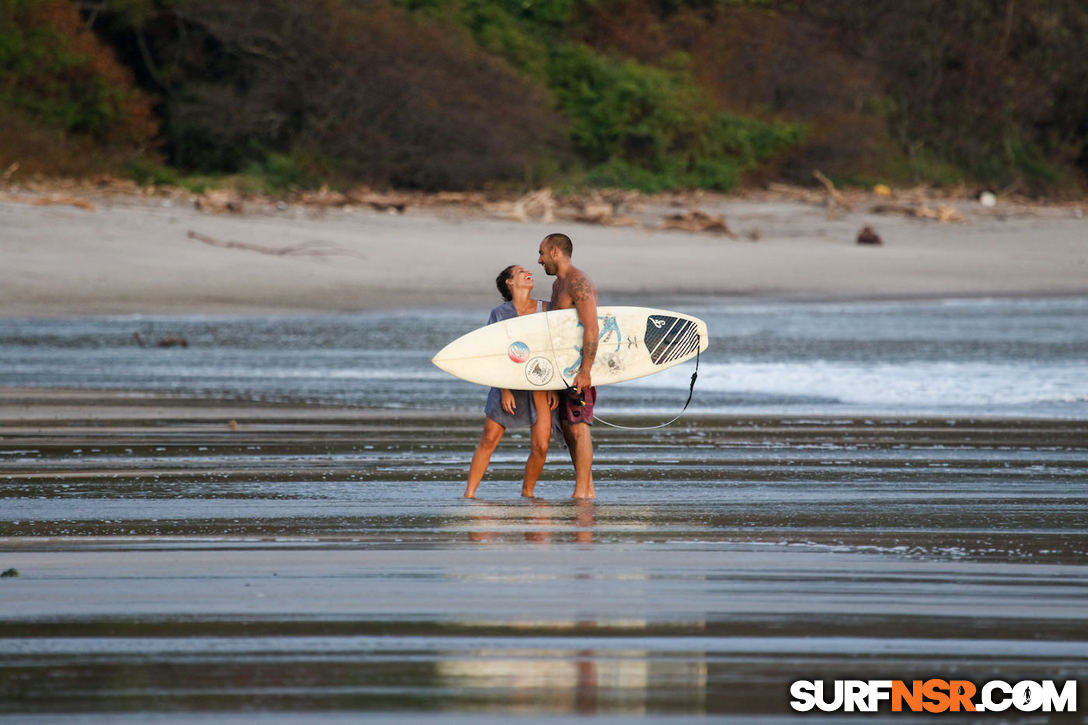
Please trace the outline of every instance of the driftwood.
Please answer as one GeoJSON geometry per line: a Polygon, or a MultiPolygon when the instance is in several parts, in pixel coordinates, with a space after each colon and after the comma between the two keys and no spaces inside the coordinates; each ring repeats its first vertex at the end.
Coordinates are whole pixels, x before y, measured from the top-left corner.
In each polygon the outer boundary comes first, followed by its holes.
{"type": "Polygon", "coordinates": [[[783,197],[799,202],[813,204],[818,204],[822,202],[823,198],[821,194],[814,189],[779,183],[772,182],[767,185],[767,190],[777,197],[783,197]]]}
{"type": "Polygon", "coordinates": [[[915,215],[919,217],[935,219],[940,222],[944,223],[951,222],[960,222],[965,221],[964,217],[952,207],[941,205],[934,209],[924,205],[915,211],[915,215]]]}
{"type": "Polygon", "coordinates": [[[599,209],[588,209],[584,212],[561,216],[564,218],[583,223],[617,227],[637,227],[641,226],[640,222],[636,219],[626,216],[614,216],[611,211],[605,212],[599,209]]]}
{"type": "Polygon", "coordinates": [[[291,195],[290,200],[307,207],[328,208],[340,208],[356,205],[362,205],[369,206],[378,211],[393,211],[399,213],[403,213],[412,200],[409,196],[401,194],[384,194],[373,192],[367,187],[362,187],[346,192],[331,191],[327,187],[323,187],[317,191],[304,191],[296,192],[291,195]]]}
{"type": "Polygon", "coordinates": [[[632,217],[619,215],[617,212],[633,197],[611,194],[607,195],[601,192],[594,192],[587,197],[575,198],[569,202],[579,210],[573,214],[564,214],[562,218],[567,218],[577,222],[614,226],[636,227],[640,225],[638,221],[632,217]]]}
{"type": "Polygon", "coordinates": [[[722,234],[736,239],[736,236],[727,225],[724,216],[719,215],[715,216],[699,210],[692,210],[684,213],[668,215],[665,219],[661,229],[679,230],[691,232],[708,232],[722,234]]]}
{"type": "Polygon", "coordinates": [[[359,256],[330,242],[314,241],[280,247],[276,247],[233,241],[224,241],[190,230],[187,237],[215,247],[246,250],[274,256],[311,256],[315,257],[338,256],[359,256]]]}
{"type": "Polygon", "coordinates": [[[478,197],[470,197],[470,203],[479,200],[480,205],[490,213],[524,222],[537,221],[548,223],[558,219],[610,226],[638,227],[642,224],[636,219],[619,212],[639,196],[637,192],[630,192],[623,190],[595,190],[584,196],[566,196],[560,199],[555,198],[551,189],[545,188],[524,195],[513,202],[499,202],[489,203],[478,197]]]}
{"type": "Polygon", "coordinates": [[[240,213],[244,211],[242,197],[234,191],[222,189],[220,190],[209,190],[194,200],[194,206],[201,211],[216,212],[222,212],[226,211],[240,213]]]}
{"type": "Polygon", "coordinates": [[[76,197],[52,195],[48,197],[25,197],[9,195],[0,197],[0,201],[14,202],[40,206],[55,205],[65,205],[72,206],[89,211],[96,211],[95,205],[87,200],[76,197]]]}
{"type": "MultiPolygon", "coordinates": [[[[171,336],[158,339],[156,347],[165,348],[178,347],[187,348],[189,344],[186,338],[178,336],[171,336]]],[[[139,332],[133,332],[133,338],[140,347],[148,347],[147,343],[139,332]]]]}
{"type": "Polygon", "coordinates": [[[848,203],[842,193],[837,190],[832,182],[823,173],[818,170],[814,170],[813,175],[825,188],[827,192],[827,199],[825,203],[829,207],[838,206],[848,211],[852,211],[852,205],[848,203]]]}
{"type": "Polygon", "coordinates": [[[409,196],[401,194],[384,194],[372,192],[365,188],[361,188],[347,193],[344,198],[349,202],[367,205],[377,211],[388,211],[402,214],[409,205],[411,200],[409,196]]]}
{"type": "Polygon", "coordinates": [[[342,207],[351,203],[351,199],[346,195],[338,192],[330,192],[327,188],[323,188],[316,192],[303,192],[298,195],[297,201],[303,205],[323,207],[342,207]]]}
{"type": "Polygon", "coordinates": [[[138,195],[142,194],[146,195],[154,192],[154,186],[142,186],[132,179],[123,179],[107,174],[102,174],[93,178],[92,182],[96,188],[114,193],[131,194],[138,195]]]}
{"type": "Polygon", "coordinates": [[[953,208],[945,205],[940,205],[935,209],[924,204],[917,206],[902,204],[879,204],[872,207],[870,211],[879,214],[897,214],[914,217],[933,219],[943,223],[965,221],[964,217],[953,208]]]}
{"type": "Polygon", "coordinates": [[[441,204],[449,204],[473,206],[484,206],[487,200],[484,194],[476,192],[436,192],[433,197],[434,202],[441,204]]]}
{"type": "Polygon", "coordinates": [[[554,222],[556,203],[551,190],[546,188],[526,194],[515,201],[511,213],[514,218],[520,221],[527,221],[536,216],[541,222],[548,223],[554,222]]]}
{"type": "MultiPolygon", "coordinates": [[[[411,197],[403,194],[384,194],[373,192],[364,187],[347,192],[330,191],[326,186],[317,191],[294,192],[289,199],[310,208],[341,208],[356,204],[369,206],[378,211],[389,211],[403,213],[411,201],[411,197]]],[[[205,192],[194,200],[195,207],[201,210],[211,212],[228,212],[241,213],[245,211],[243,196],[235,191],[227,189],[219,189],[205,192]]]]}

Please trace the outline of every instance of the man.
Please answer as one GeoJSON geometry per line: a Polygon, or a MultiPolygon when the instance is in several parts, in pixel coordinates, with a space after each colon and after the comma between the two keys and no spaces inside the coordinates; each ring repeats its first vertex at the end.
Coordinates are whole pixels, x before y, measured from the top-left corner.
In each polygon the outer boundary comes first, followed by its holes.
{"type": "Polygon", "coordinates": [[[575,471],[574,499],[593,499],[595,495],[592,473],[593,450],[590,432],[593,405],[596,398],[596,390],[592,387],[591,370],[597,351],[598,343],[597,290],[591,279],[571,263],[572,241],[567,235],[556,233],[547,235],[540,244],[538,261],[549,276],[555,276],[549,309],[575,309],[583,330],[581,365],[570,383],[570,389],[560,396],[558,411],[562,432],[570,452],[575,471]]]}

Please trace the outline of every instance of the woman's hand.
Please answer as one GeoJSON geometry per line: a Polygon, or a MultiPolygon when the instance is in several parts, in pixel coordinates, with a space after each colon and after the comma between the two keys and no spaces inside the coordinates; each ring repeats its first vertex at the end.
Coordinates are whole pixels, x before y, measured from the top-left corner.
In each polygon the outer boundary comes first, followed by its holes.
{"type": "Polygon", "coordinates": [[[546,390],[545,393],[548,406],[550,410],[556,410],[558,406],[559,400],[557,392],[553,390],[546,390]]]}
{"type": "Polygon", "coordinates": [[[501,389],[501,406],[504,411],[511,415],[514,415],[516,410],[516,405],[513,393],[507,389],[501,389]]]}

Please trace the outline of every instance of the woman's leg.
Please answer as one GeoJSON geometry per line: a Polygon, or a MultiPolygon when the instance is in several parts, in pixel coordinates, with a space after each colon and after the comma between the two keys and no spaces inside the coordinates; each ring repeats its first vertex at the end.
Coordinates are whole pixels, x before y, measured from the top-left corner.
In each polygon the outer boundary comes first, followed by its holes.
{"type": "Polygon", "coordinates": [[[526,463],[521,496],[526,497],[533,497],[535,486],[545,463],[551,434],[552,417],[546,391],[533,391],[533,402],[536,410],[537,418],[531,429],[531,450],[526,463]]]}
{"type": "Polygon", "coordinates": [[[487,470],[492,454],[501,440],[505,431],[504,427],[490,418],[486,418],[482,435],[473,456],[469,471],[467,487],[464,496],[466,498],[474,498],[478,486],[487,470]]]}

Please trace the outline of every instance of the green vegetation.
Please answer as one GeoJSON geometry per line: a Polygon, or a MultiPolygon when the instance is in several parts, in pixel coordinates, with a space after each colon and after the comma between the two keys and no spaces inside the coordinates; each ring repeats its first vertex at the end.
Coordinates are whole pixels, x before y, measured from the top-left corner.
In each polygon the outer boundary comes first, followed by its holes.
{"type": "Polygon", "coordinates": [[[24,169],[58,173],[86,173],[116,165],[132,155],[134,148],[149,143],[157,131],[150,96],[135,86],[132,71],[117,62],[111,49],[86,30],[75,6],[65,0],[8,0],[0,5],[0,128],[0,163],[20,162],[24,169]]]}
{"type": "Polygon", "coordinates": [[[0,169],[17,160],[25,170],[67,174],[124,169],[141,183],[204,186],[231,175],[260,190],[367,184],[426,189],[585,184],[655,190],[678,188],[730,189],[751,180],[772,178],[808,182],[817,167],[838,182],[972,184],[1039,193],[1083,188],[1088,172],[1088,7],[1077,0],[988,0],[846,3],[839,0],[416,0],[100,0],[5,0],[0,15],[0,169]]]}
{"type": "Polygon", "coordinates": [[[107,139],[126,136],[138,139],[155,130],[148,117],[149,106],[141,103],[141,93],[132,87],[131,74],[117,65],[109,50],[82,29],[82,24],[74,6],[67,3],[30,0],[10,0],[0,7],[0,28],[19,28],[21,32],[0,32],[0,104],[26,112],[50,127],[107,139]]]}
{"type": "Polygon", "coordinates": [[[632,187],[647,191],[681,187],[727,190],[737,185],[744,173],[800,141],[804,135],[799,125],[782,123],[772,124],[715,109],[704,91],[686,74],[629,62],[612,62],[584,45],[565,45],[555,53],[549,68],[552,88],[571,124],[571,138],[578,155],[589,164],[588,179],[596,185],[632,187]]]}

